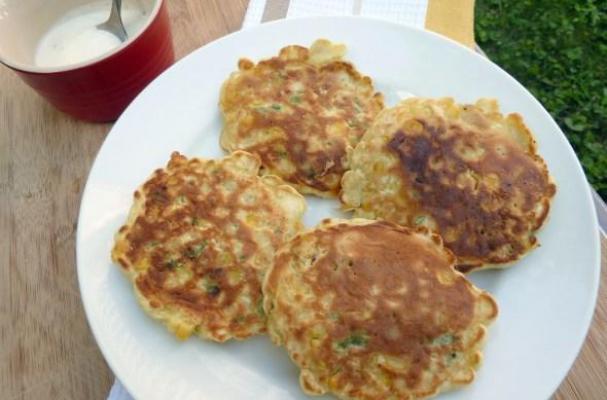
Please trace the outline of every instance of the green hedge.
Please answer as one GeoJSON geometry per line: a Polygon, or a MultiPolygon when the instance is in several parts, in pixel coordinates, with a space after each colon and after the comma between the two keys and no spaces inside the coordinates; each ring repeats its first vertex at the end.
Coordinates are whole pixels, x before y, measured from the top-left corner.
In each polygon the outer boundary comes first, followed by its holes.
{"type": "Polygon", "coordinates": [[[588,1],[559,0],[476,0],[476,40],[491,59],[510,73],[533,93],[552,115],[568,137],[584,167],[589,180],[603,198],[607,200],[607,0],[588,1]]]}

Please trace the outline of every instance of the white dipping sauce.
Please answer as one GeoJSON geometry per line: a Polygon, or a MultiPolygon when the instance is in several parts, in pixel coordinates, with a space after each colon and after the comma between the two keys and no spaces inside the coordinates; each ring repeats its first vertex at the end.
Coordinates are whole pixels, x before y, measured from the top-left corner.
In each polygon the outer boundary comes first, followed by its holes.
{"type": "MultiPolygon", "coordinates": [[[[120,46],[121,42],[116,36],[104,30],[100,30],[96,26],[106,21],[109,17],[111,2],[105,1],[82,5],[72,10],[57,21],[42,38],[37,47],[35,55],[35,65],[42,67],[56,67],[79,63],[98,57],[120,46]]],[[[135,7],[123,1],[121,12],[122,19],[129,38],[136,35],[147,21],[145,9],[135,7]]]]}

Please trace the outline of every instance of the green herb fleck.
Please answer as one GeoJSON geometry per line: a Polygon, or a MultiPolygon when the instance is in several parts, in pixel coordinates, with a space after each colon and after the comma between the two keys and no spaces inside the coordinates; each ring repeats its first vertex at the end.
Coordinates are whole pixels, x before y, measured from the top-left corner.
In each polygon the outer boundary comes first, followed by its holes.
{"type": "Polygon", "coordinates": [[[285,73],[281,71],[274,74],[273,79],[277,81],[281,81],[289,77],[288,76],[286,73],[285,73]]]}
{"type": "Polygon", "coordinates": [[[301,103],[302,98],[301,97],[297,95],[294,95],[290,97],[289,101],[292,103],[297,104],[301,103]]]}
{"type": "Polygon", "coordinates": [[[153,248],[159,245],[159,241],[155,240],[154,240],[147,242],[146,245],[147,248],[153,248]]]}
{"type": "Polygon", "coordinates": [[[218,284],[210,281],[205,283],[205,289],[207,293],[208,294],[214,297],[217,296],[220,292],[220,288],[218,284]]]}
{"type": "Polygon", "coordinates": [[[192,246],[187,249],[185,253],[186,257],[187,257],[191,259],[195,259],[199,257],[202,253],[207,245],[207,241],[206,240],[201,243],[192,246]]]}
{"type": "Polygon", "coordinates": [[[422,225],[426,222],[427,218],[426,216],[417,216],[416,218],[415,216],[414,223],[416,225],[422,225]]]}
{"type": "Polygon", "coordinates": [[[362,104],[358,98],[355,98],[354,101],[354,107],[357,113],[362,111],[362,104]]]}
{"type": "Polygon", "coordinates": [[[331,312],[329,315],[329,319],[335,321],[339,320],[340,316],[340,314],[336,312],[331,312]]]}
{"type": "Polygon", "coordinates": [[[345,339],[336,343],[336,347],[340,350],[344,350],[348,349],[352,347],[363,347],[367,345],[368,341],[367,337],[360,333],[353,333],[345,339]]]}
{"type": "Polygon", "coordinates": [[[254,106],[253,109],[258,112],[262,114],[266,114],[272,111],[280,111],[283,109],[282,105],[277,103],[272,103],[274,104],[268,105],[254,106]]]}
{"type": "Polygon", "coordinates": [[[259,299],[257,303],[257,311],[258,315],[262,318],[265,318],[266,315],[263,306],[263,299],[259,299]]]}
{"type": "Polygon", "coordinates": [[[453,344],[454,338],[452,334],[444,334],[440,336],[439,336],[432,340],[432,344],[434,345],[441,346],[453,344]]]}

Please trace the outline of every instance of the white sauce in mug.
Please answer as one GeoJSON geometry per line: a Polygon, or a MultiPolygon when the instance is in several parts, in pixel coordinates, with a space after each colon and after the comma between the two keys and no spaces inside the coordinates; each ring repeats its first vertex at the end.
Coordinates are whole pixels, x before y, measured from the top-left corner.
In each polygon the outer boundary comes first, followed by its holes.
{"type": "MultiPolygon", "coordinates": [[[[37,47],[35,55],[35,64],[40,67],[56,67],[79,63],[95,58],[111,51],[121,44],[120,40],[114,35],[106,31],[98,29],[96,26],[106,21],[110,13],[110,2],[105,1],[82,5],[72,10],[57,21],[42,38],[37,47]]],[[[145,10],[132,6],[123,0],[121,16],[129,38],[137,34],[147,20],[145,10]]]]}

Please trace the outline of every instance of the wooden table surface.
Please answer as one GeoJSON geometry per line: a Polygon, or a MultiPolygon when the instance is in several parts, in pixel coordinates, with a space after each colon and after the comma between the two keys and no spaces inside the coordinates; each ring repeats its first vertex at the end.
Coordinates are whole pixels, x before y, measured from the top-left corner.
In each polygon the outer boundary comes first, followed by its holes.
{"type": "MultiPolygon", "coordinates": [[[[0,399],[104,399],[114,379],[95,343],[85,319],[77,284],[75,260],[75,233],[81,193],[94,158],[112,125],[108,124],[91,124],[77,121],[53,109],[6,68],[0,66],[0,238],[0,378],[0,399]]],[[[240,28],[248,0],[168,0],[178,59],[204,44],[240,28]]],[[[607,276],[603,267],[601,291],[593,323],[587,340],[577,361],[555,396],[557,400],[572,399],[586,400],[607,399],[607,276]]],[[[602,240],[603,265],[607,264],[607,241],[602,240]]]]}

